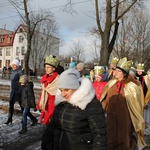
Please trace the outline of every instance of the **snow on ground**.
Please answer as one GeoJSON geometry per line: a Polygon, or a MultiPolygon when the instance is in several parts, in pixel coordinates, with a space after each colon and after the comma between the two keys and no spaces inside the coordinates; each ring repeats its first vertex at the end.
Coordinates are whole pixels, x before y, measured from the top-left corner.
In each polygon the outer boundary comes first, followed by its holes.
{"type": "MultiPolygon", "coordinates": [[[[0,84],[6,85],[10,85],[10,80],[4,79],[0,79],[0,84]]],[[[39,81],[33,81],[34,85],[34,88],[39,88],[40,90],[41,86],[39,81]]]]}
{"type": "MultiPolygon", "coordinates": [[[[16,115],[15,113],[13,116],[13,124],[8,126],[3,123],[6,122],[6,121],[8,117],[8,113],[1,110],[0,111],[0,150],[11,150],[10,148],[6,149],[3,149],[1,148],[3,143],[6,141],[13,141],[14,139],[14,138],[18,140],[20,139],[20,143],[22,139],[26,137],[20,136],[19,136],[18,132],[21,128],[21,122],[22,116],[18,114],[16,115]],[[5,136],[8,137],[9,135],[9,138],[4,138],[5,136]]],[[[38,150],[42,149],[40,147],[40,141],[34,141],[30,146],[25,148],[25,150],[38,150]]],[[[145,136],[146,143],[149,145],[150,143],[150,124],[148,124],[144,134],[145,136]]],[[[28,121],[29,130],[31,130],[32,134],[36,134],[37,130],[41,129],[41,128],[44,127],[39,124],[35,127],[30,128],[30,124],[31,122],[29,118],[28,121]]],[[[2,79],[0,79],[0,84],[6,85],[10,85],[10,80],[2,79]]],[[[36,81],[34,81],[34,88],[39,88],[40,90],[41,86],[40,83],[36,81]]],[[[32,113],[37,116],[37,119],[39,119],[39,115],[40,113],[39,111],[33,112],[35,111],[31,110],[32,113]]],[[[0,103],[3,103],[3,105],[8,105],[8,103],[4,101],[0,101],[0,103]]],[[[31,135],[29,131],[25,136],[33,136],[35,135],[31,135]]],[[[24,149],[17,148],[14,150],[24,150],[24,149]]],[[[148,146],[145,150],[150,150],[150,147],[148,146]]],[[[19,107],[18,104],[15,104],[15,107],[19,107]]],[[[44,130],[41,130],[41,131],[42,132],[44,130]]]]}
{"type": "MultiPolygon", "coordinates": [[[[31,121],[28,117],[28,123],[27,125],[28,131],[26,134],[22,135],[21,136],[18,132],[21,130],[22,126],[21,122],[22,118],[21,114],[17,114],[19,113],[13,115],[13,120],[12,124],[6,125],[3,123],[6,122],[8,117],[8,113],[1,110],[0,111],[0,150],[36,150],[41,150],[41,140],[40,140],[45,127],[44,125],[38,123],[37,125],[32,127],[30,126],[31,122],[31,121]],[[16,144],[17,142],[17,146],[16,144]]],[[[36,118],[39,120],[39,117],[36,118]]]]}
{"type": "MultiPolygon", "coordinates": [[[[24,143],[21,141],[25,139],[29,144],[30,142],[29,146],[25,147],[25,150],[40,150],[40,140],[39,140],[42,134],[44,126],[38,123],[36,126],[32,127],[30,126],[31,122],[31,121],[28,117],[28,123],[27,128],[28,126],[28,132],[24,135],[20,136],[18,132],[19,131],[21,130],[22,126],[21,122],[22,118],[21,114],[19,113],[14,113],[13,117],[13,121],[12,124],[8,125],[3,124],[7,121],[8,116],[8,112],[3,112],[5,111],[0,110],[0,150],[9,150],[13,149],[14,145],[11,145],[11,143],[15,142],[15,140],[19,142],[18,143],[24,143]],[[10,144],[10,146],[9,148],[6,144],[10,144]],[[8,147],[3,149],[2,148],[6,146],[8,147]],[[40,132],[41,134],[38,133],[40,132]]],[[[10,85],[10,80],[0,78],[0,84],[5,85],[10,85]]],[[[39,121],[39,116],[40,112],[38,111],[34,112],[32,108],[31,111],[37,118],[39,121]]],[[[41,87],[40,83],[36,81],[36,83],[34,80],[34,88],[41,88],[41,87]]],[[[5,101],[0,101],[0,105],[1,103],[6,106],[10,105],[5,101]]],[[[23,147],[20,148],[16,146],[15,149],[16,150],[24,150],[23,147]]],[[[20,109],[20,108],[18,104],[19,103],[15,103],[15,107],[18,109],[20,109]]],[[[25,146],[27,145],[25,142],[25,146]]],[[[18,145],[20,144],[16,144],[18,145]]]]}

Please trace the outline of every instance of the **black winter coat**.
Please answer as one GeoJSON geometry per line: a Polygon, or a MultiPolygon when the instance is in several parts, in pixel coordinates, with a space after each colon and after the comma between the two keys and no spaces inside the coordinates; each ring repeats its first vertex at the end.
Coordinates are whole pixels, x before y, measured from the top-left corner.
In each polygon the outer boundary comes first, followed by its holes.
{"type": "Polygon", "coordinates": [[[81,110],[81,109],[68,103],[69,102],[61,102],[60,104],[56,106],[53,116],[46,130],[43,135],[42,139],[43,143],[43,147],[49,143],[53,144],[53,149],[50,150],[106,150],[106,141],[105,122],[104,113],[101,104],[97,99],[93,99],[87,106],[85,110],[81,110]]]}
{"type": "Polygon", "coordinates": [[[19,93],[21,96],[21,103],[22,107],[35,108],[36,107],[35,98],[33,87],[33,83],[31,82],[29,82],[25,85],[20,85],[19,92],[19,93]]]}
{"type": "Polygon", "coordinates": [[[20,101],[21,100],[19,94],[18,96],[19,84],[19,79],[21,74],[22,76],[22,70],[21,72],[20,68],[16,68],[18,69],[12,71],[10,79],[11,79],[11,87],[10,91],[11,89],[10,94],[10,101],[15,101],[13,102],[17,101],[20,101]]]}

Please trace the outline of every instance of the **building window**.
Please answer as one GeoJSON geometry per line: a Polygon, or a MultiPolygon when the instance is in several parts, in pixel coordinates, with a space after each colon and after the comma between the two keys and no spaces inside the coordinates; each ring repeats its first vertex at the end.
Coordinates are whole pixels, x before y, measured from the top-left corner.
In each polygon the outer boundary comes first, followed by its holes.
{"type": "Polygon", "coordinates": [[[22,43],[24,39],[24,38],[21,34],[19,37],[19,43],[22,43]]]}
{"type": "Polygon", "coordinates": [[[0,48],[0,56],[2,56],[2,48],[0,48]]]}
{"type": "Polygon", "coordinates": [[[19,31],[22,32],[23,32],[23,29],[21,27],[19,31]]]}
{"type": "Polygon", "coordinates": [[[19,47],[16,47],[16,56],[19,56],[19,47]]]}
{"type": "Polygon", "coordinates": [[[10,34],[7,38],[7,43],[10,43],[11,39],[11,35],[10,34]]]}
{"type": "Polygon", "coordinates": [[[10,48],[6,48],[6,56],[10,56],[10,48]]]}
{"type": "Polygon", "coordinates": [[[0,38],[0,42],[1,44],[4,40],[4,37],[2,35],[0,38]]]}
{"type": "Polygon", "coordinates": [[[23,45],[21,48],[21,55],[25,55],[25,47],[23,45]]]}
{"type": "Polygon", "coordinates": [[[7,69],[10,65],[10,60],[6,60],[5,65],[7,69]]]}

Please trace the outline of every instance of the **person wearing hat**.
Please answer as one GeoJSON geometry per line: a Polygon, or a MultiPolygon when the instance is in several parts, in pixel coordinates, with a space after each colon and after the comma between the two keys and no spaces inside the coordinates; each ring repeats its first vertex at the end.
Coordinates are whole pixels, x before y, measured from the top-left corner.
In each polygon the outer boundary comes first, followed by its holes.
{"type": "Polygon", "coordinates": [[[7,124],[7,125],[12,123],[13,119],[12,121],[12,117],[14,112],[14,105],[16,101],[19,101],[19,105],[20,105],[22,111],[22,109],[20,99],[20,98],[17,93],[19,88],[19,84],[18,84],[20,76],[21,75],[23,74],[22,70],[20,70],[19,65],[20,63],[18,59],[14,59],[11,64],[12,70],[10,78],[11,82],[10,91],[11,89],[10,94],[9,108],[9,112],[7,121],[4,123],[7,124]]]}
{"type": "Polygon", "coordinates": [[[101,96],[100,101],[106,113],[106,126],[108,143],[108,149],[115,150],[136,150],[139,144],[140,149],[142,149],[147,146],[144,140],[144,136],[145,124],[143,115],[144,101],[144,97],[141,85],[139,81],[137,80],[131,75],[129,73],[132,63],[132,61],[127,61],[127,57],[123,57],[125,58],[120,59],[114,71],[114,79],[110,80],[106,85],[101,96]]]}
{"type": "Polygon", "coordinates": [[[79,72],[81,77],[84,77],[84,64],[85,63],[81,62],[77,64],[76,68],[79,72]]]}
{"type": "Polygon", "coordinates": [[[45,73],[46,72],[42,77],[40,83],[41,81],[41,86],[42,88],[38,103],[37,108],[37,109],[41,111],[40,119],[40,123],[47,125],[48,124],[51,117],[53,113],[54,109],[54,107],[55,95],[58,88],[58,78],[59,76],[56,70],[56,69],[58,66],[59,61],[58,60],[56,57],[56,56],[51,55],[47,57],[46,57],[44,65],[45,69],[45,73]]]}
{"type": "Polygon", "coordinates": [[[96,99],[95,95],[95,91],[90,80],[86,78],[80,78],[79,72],[74,68],[70,68],[63,72],[60,76],[58,82],[58,87],[59,89],[56,95],[55,105],[55,109],[52,117],[47,127],[42,136],[42,142],[41,146],[42,150],[48,150],[47,146],[51,144],[51,149],[56,150],[107,150],[106,144],[107,142],[106,134],[105,127],[106,129],[104,112],[102,108],[101,103],[96,99]]]}
{"type": "Polygon", "coordinates": [[[19,132],[19,134],[23,134],[27,132],[27,115],[32,121],[31,127],[32,126],[37,125],[35,124],[39,121],[35,118],[37,117],[34,117],[30,111],[30,108],[36,108],[35,97],[33,87],[34,86],[32,81],[31,81],[29,76],[25,75],[21,75],[23,76],[20,76],[19,83],[20,83],[19,90],[18,94],[20,94],[21,100],[21,106],[23,107],[22,120],[22,128],[19,132]]]}
{"type": "Polygon", "coordinates": [[[95,66],[94,69],[95,74],[94,72],[95,76],[95,81],[92,83],[95,90],[97,99],[100,100],[101,95],[104,88],[107,83],[108,82],[103,81],[104,76],[104,72],[105,70],[103,66],[95,66]]]}
{"type": "Polygon", "coordinates": [[[131,67],[129,71],[129,74],[133,75],[135,79],[137,79],[136,74],[136,69],[133,67],[131,67]]]}
{"type": "Polygon", "coordinates": [[[144,64],[143,63],[139,63],[138,65],[137,63],[136,70],[136,76],[137,78],[141,83],[143,89],[144,95],[145,96],[149,87],[150,87],[150,84],[149,79],[148,79],[144,69],[144,64]]]}
{"type": "Polygon", "coordinates": [[[108,74],[107,81],[112,80],[110,79],[114,78],[114,74],[113,73],[115,69],[118,62],[118,58],[114,57],[113,59],[112,57],[109,67],[108,74]]]}
{"type": "MultiPolygon", "coordinates": [[[[148,76],[145,72],[144,68],[144,64],[142,63],[138,63],[136,67],[136,76],[137,78],[140,82],[141,83],[144,94],[144,99],[146,95],[148,90],[150,87],[150,80],[148,76]]],[[[150,124],[150,103],[147,102],[149,101],[144,101],[144,109],[145,107],[144,112],[144,119],[147,126],[150,124]]]]}

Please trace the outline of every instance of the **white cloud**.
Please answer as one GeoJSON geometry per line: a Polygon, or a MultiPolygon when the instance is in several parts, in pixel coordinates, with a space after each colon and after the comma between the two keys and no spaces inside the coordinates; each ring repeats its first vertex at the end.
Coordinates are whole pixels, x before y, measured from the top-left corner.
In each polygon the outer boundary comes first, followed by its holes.
{"type": "Polygon", "coordinates": [[[82,34],[79,36],[73,36],[68,39],[63,44],[60,48],[60,55],[62,55],[66,56],[70,54],[71,52],[71,48],[73,48],[75,42],[76,43],[80,42],[81,43],[83,48],[84,48],[86,57],[84,58],[86,58],[86,62],[91,60],[91,56],[90,53],[92,49],[91,50],[91,46],[92,46],[94,41],[96,41],[96,38],[95,37],[88,34],[82,34]]]}

